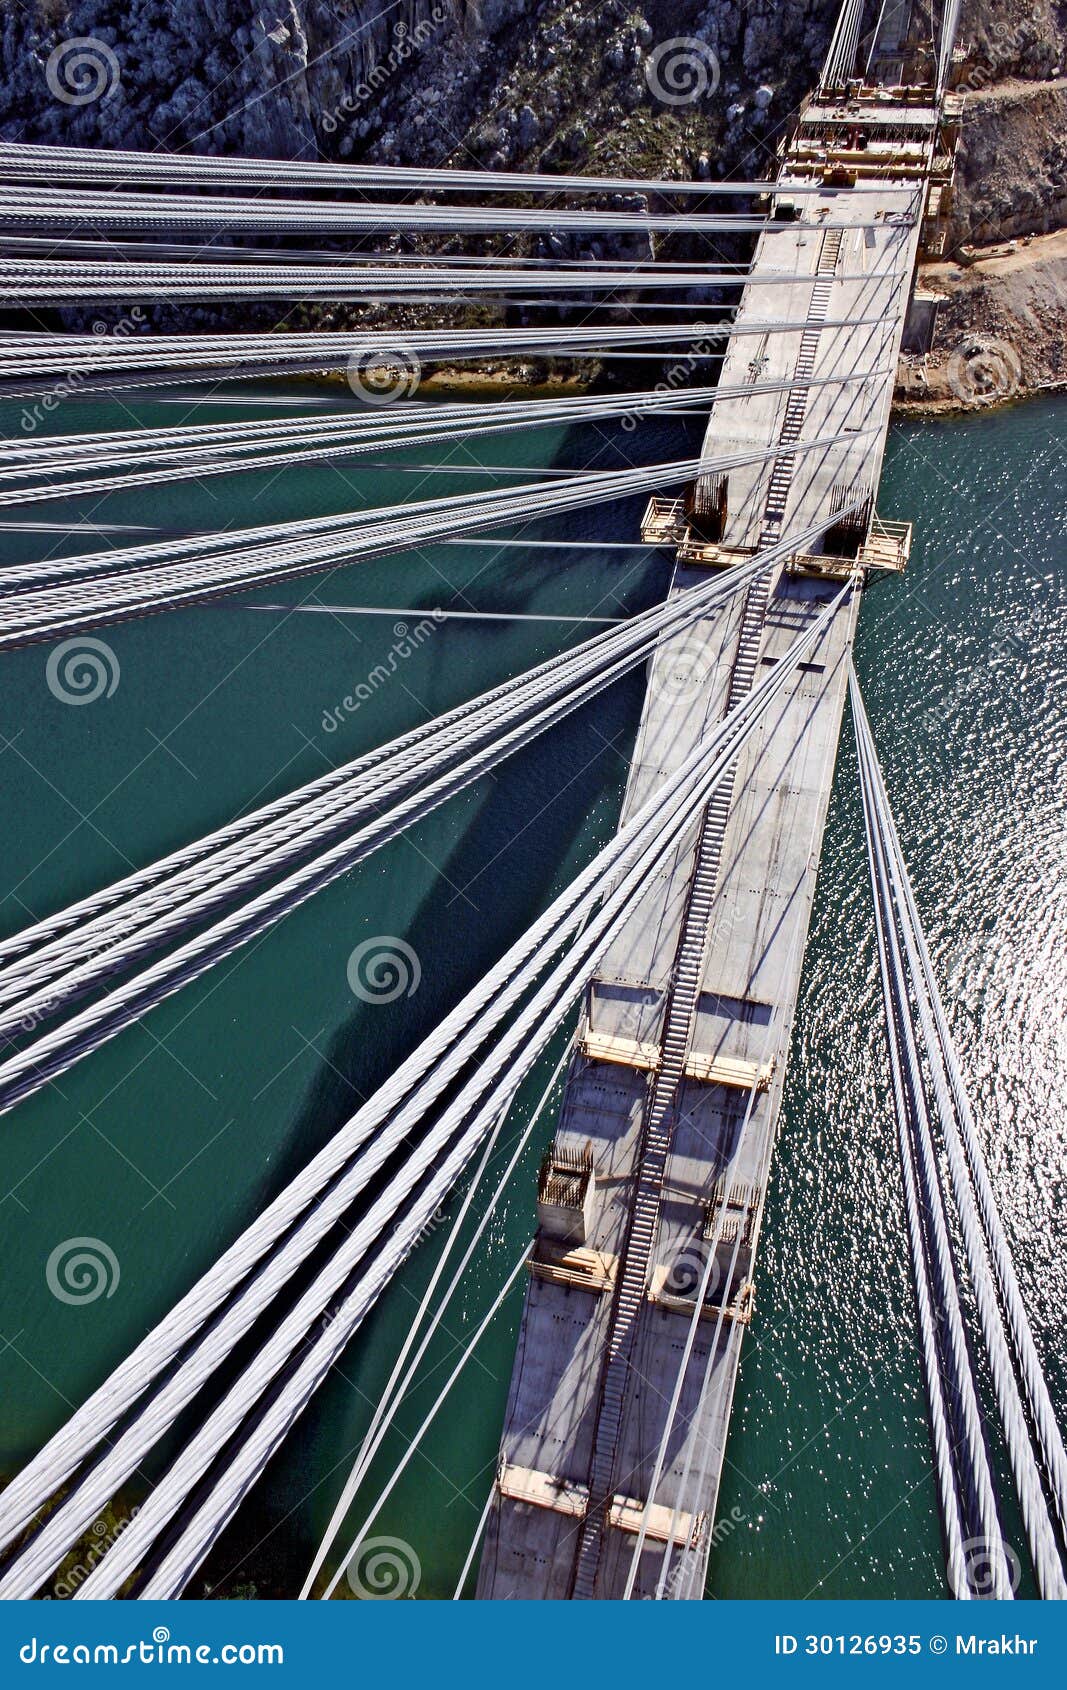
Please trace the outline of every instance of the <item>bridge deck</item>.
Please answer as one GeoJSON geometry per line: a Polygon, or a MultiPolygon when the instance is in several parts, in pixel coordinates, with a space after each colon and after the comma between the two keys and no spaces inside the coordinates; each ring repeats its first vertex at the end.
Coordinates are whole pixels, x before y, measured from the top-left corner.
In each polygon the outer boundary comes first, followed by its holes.
{"type": "MultiPolygon", "coordinates": [[[[563,1240],[539,1231],[508,1404],[496,1498],[488,1518],[478,1589],[481,1598],[620,1597],[625,1591],[644,1503],[651,1502],[633,1595],[653,1596],[672,1539],[667,1596],[701,1597],[744,1328],[752,1310],[752,1275],[831,781],[859,600],[851,594],[808,662],[798,666],[739,760],[732,791],[679,847],[604,959],[590,988],[582,1025],[596,1035],[594,1060],[579,1046],[568,1073],[556,1146],[593,1166],[579,1237],[563,1240]],[[657,1080],[648,1046],[665,1067],[688,941],[700,959],[685,1030],[686,1066],[712,1074],[713,1082],[683,1075],[671,1091],[664,1157],[652,1159],[657,1080]],[[695,1284],[712,1248],[716,1258],[654,1496],[648,1494],[694,1307],[695,1284]],[[640,1295],[626,1318],[626,1280],[638,1253],[642,1192],[652,1177],[655,1220],[640,1261],[640,1295]],[[762,1089],[714,1082],[714,1075],[752,1076],[772,1072],[762,1089]],[[568,1252],[576,1242],[597,1254],[592,1274],[568,1252]],[[698,919],[703,885],[715,891],[705,932],[698,919]]],[[[920,234],[905,223],[916,183],[890,179],[867,231],[873,198],[833,189],[803,209],[804,223],[760,238],[756,267],[812,276],[810,300],[787,286],[748,289],[740,313],[746,323],[809,312],[809,323],[794,334],[731,341],[722,385],[752,382],[752,397],[715,403],[705,443],[708,455],[855,430],[857,439],[795,456],[777,475],[769,464],[730,473],[721,547],[748,550],[829,519],[837,502],[877,488],[897,355],[920,234]],[[760,384],[799,373],[847,375],[841,387],[811,387],[802,398],[760,392],[760,384]],[[857,224],[839,240],[819,227],[820,213],[857,224]],[[819,319],[878,318],[876,323],[819,332],[819,319]],[[859,271],[863,280],[835,280],[835,272],[859,271]]],[[[752,594],[666,643],[654,661],[624,805],[624,819],[639,807],[766,664],[774,662],[838,589],[827,581],[780,572],[765,599],[752,594]]],[[[671,591],[682,593],[705,574],[679,564],[671,591]]],[[[931,113],[918,109],[914,133],[929,134],[931,113]]],[[[776,192],[788,198],[787,170],[776,192]]]]}

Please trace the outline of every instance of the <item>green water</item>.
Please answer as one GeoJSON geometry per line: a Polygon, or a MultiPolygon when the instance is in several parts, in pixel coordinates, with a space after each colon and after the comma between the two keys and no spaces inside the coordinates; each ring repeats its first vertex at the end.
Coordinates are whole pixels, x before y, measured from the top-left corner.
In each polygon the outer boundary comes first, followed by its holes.
{"type": "MultiPolygon", "coordinates": [[[[614,825],[641,699],[636,677],[457,800],[4,1119],[1,1461],[10,1469],[24,1460],[608,836],[614,825]],[[402,936],[420,958],[419,990],[387,1006],[357,1002],[345,977],[352,948],[379,934],[402,936]],[[55,1300],[44,1281],[51,1250],[73,1236],[103,1239],[121,1266],[112,1295],[78,1307],[55,1300]]],[[[857,657],[930,941],[949,982],[952,1011],[1028,1305],[1059,1403],[1067,1408],[1063,1203],[1063,798],[1064,703],[1063,404],[1050,401],[971,420],[896,426],[892,435],[880,509],[918,525],[907,581],[875,585],[864,608],[857,657]]],[[[654,554],[436,549],[348,569],[215,607],[103,630],[121,672],[113,695],[76,708],[49,693],[44,646],[4,658],[4,931],[14,929],[580,638],[573,624],[447,622],[332,732],[323,721],[391,652],[394,618],[274,614],[246,608],[270,600],[587,615],[628,614],[663,591],[667,565],[654,554]]],[[[941,1595],[942,1566],[889,1118],[859,815],[846,736],[833,801],[720,1515],[731,1523],[712,1560],[712,1589],[721,1596],[941,1595]]],[[[189,1593],[254,1580],[261,1595],[295,1592],[433,1261],[434,1239],[408,1262],[189,1593]]],[[[492,1477],[520,1309],[512,1296],[373,1529],[411,1545],[425,1595],[450,1595],[492,1477]]],[[[477,478],[324,467],[113,496],[93,506],[92,520],[182,530],[236,526],[466,489],[477,478]]],[[[533,1179],[547,1118],[355,1511],[354,1526],[394,1465],[532,1226],[533,1179]]],[[[630,437],[611,427],[472,443],[482,465],[612,464],[686,455],[684,426],[663,423],[630,437]]],[[[65,405],[49,430],[178,422],[193,409],[127,399],[65,405]]],[[[632,503],[554,524],[556,537],[634,539],[639,505],[632,503]]],[[[7,558],[88,549],[102,540],[3,532],[7,558]]],[[[257,416],[257,410],[199,406],[196,418],[257,416]]],[[[8,407],[0,426],[25,438],[19,407],[8,407]]],[[[527,1110],[546,1076],[539,1070],[522,1095],[527,1110]]]]}

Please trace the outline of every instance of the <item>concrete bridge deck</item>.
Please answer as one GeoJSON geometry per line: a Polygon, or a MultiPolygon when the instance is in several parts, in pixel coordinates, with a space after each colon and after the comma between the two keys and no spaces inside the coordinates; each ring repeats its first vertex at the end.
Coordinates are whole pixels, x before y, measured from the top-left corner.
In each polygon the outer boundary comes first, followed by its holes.
{"type": "MultiPolygon", "coordinates": [[[[839,607],[817,650],[796,670],[739,758],[734,777],[640,903],[592,980],[566,1085],[551,1165],[542,1176],[540,1216],[478,1585],[481,1599],[608,1598],[635,1596],[702,1597],[744,1327],[752,1316],[754,1266],[859,604],[858,585],[839,607]],[[710,1277],[687,1359],[697,1289],[706,1269],[710,1277]],[[670,1401],[686,1363],[669,1437],[670,1401]]],[[[844,184],[801,206],[796,226],[760,237],[756,268],[811,277],[811,289],[753,287],[741,303],[744,323],[808,314],[794,334],[732,339],[720,380],[751,385],[751,396],[714,404],[705,445],[708,455],[781,443],[787,455],[776,463],[731,472],[727,486],[707,486],[698,565],[678,563],[670,590],[682,594],[711,567],[814,525],[826,524],[822,552],[841,549],[841,506],[858,503],[865,533],[877,488],[898,352],[922,230],[916,198],[937,151],[934,101],[888,104],[881,95],[853,111],[809,105],[773,192],[779,207],[811,152],[838,131],[850,151],[867,123],[866,160],[889,159],[870,229],[871,196],[852,197],[844,184]],[[835,373],[842,385],[761,393],[761,382],[835,373]],[[790,457],[787,448],[847,430],[856,440],[790,457]],[[878,316],[878,324],[821,331],[821,320],[878,316]],[[820,226],[827,220],[857,223],[839,235],[820,226]]],[[[625,820],[837,592],[841,581],[780,569],[773,581],[665,644],[655,657],[624,804],[625,820]]]]}

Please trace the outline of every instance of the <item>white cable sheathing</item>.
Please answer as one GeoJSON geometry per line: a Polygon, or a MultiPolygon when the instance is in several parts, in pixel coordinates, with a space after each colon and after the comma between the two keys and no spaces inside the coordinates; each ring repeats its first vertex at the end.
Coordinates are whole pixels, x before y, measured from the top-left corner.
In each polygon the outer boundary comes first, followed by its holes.
{"type": "MultiPolygon", "coordinates": [[[[364,204],[167,193],[166,197],[114,187],[103,191],[87,188],[73,196],[68,189],[9,183],[0,199],[0,227],[62,229],[89,226],[96,230],[263,231],[273,234],[386,232],[391,237],[397,230],[481,233],[570,230],[579,232],[645,235],[656,233],[759,234],[767,230],[795,230],[798,223],[742,213],[650,212],[546,207],[528,208],[481,207],[384,202],[364,204]]],[[[835,222],[827,218],[819,223],[819,229],[851,229],[877,226],[872,223],[835,222]]]]}
{"type": "MultiPolygon", "coordinates": [[[[562,698],[461,765],[430,780],[424,770],[407,779],[381,783],[376,795],[355,799],[349,808],[327,818],[326,832],[345,831],[346,837],[289,876],[105,998],[0,1064],[0,1112],[8,1109],[83,1058],[130,1023],[285,915],[496,765],[500,760],[572,711],[640,659],[637,655],[616,666],[616,672],[571,688],[562,698]],[[352,837],[347,832],[356,820],[370,812],[375,818],[352,837]],[[374,815],[396,787],[399,793],[393,809],[374,815]]],[[[233,899],[293,853],[284,851],[267,856],[253,850],[250,859],[235,873],[152,922],[108,951],[76,968],[62,982],[18,1003],[7,1019],[35,1024],[70,1000],[233,899]]]]}
{"type": "MultiPolygon", "coordinates": [[[[390,302],[412,304],[452,303],[461,298],[522,294],[524,305],[548,304],[547,296],[585,295],[671,290],[677,298],[690,289],[811,286],[811,276],[711,268],[676,271],[599,265],[534,273],[509,267],[457,268],[444,265],[316,265],[289,261],[270,264],[162,262],[153,259],[150,249],[135,261],[0,257],[0,301],[8,307],[134,299],[251,299],[390,302]]],[[[838,280],[870,280],[867,272],[840,275],[838,280]]]]}
{"type": "MultiPolygon", "coordinates": [[[[496,763],[602,689],[598,677],[460,766],[425,784],[424,778],[403,783],[414,790],[351,837],[347,837],[110,994],[0,1064],[0,1112],[4,1112],[85,1057],[116,1034],[296,907],[491,769],[496,763]]],[[[206,916],[260,878],[261,862],[254,858],[221,885],[209,887],[185,905],[159,918],[105,955],[104,969],[93,958],[70,975],[73,995],[184,929],[192,919],[206,916]]],[[[18,1004],[22,1017],[43,1015],[59,1007],[57,989],[49,987],[26,1008],[18,1004]]],[[[377,803],[364,801],[360,809],[377,809],[377,803]]],[[[340,818],[347,831],[352,818],[340,818]]]]}
{"type": "MultiPolygon", "coordinates": [[[[1067,1458],[1064,1443],[1020,1292],[1010,1250],[986,1164],[926,942],[914,904],[909,879],[901,879],[922,970],[922,979],[927,991],[961,1133],[1010,1336],[1062,1527],[1067,1532],[1067,1458]]],[[[902,866],[892,815],[888,813],[890,833],[902,866]]]]}
{"type": "MultiPolygon", "coordinates": [[[[371,557],[387,556],[463,532],[546,517],[684,482],[700,470],[699,459],[673,466],[655,466],[639,472],[606,472],[599,482],[583,475],[560,484],[504,489],[504,500],[495,493],[466,494],[407,507],[406,518],[380,521],[378,511],[294,526],[317,537],[253,547],[244,544],[251,532],[219,538],[179,564],[153,560],[139,567],[114,567],[114,554],[95,554],[52,567],[48,585],[13,587],[6,599],[0,595],[0,650],[61,636],[135,617],[209,602],[221,596],[318,573],[371,557]]],[[[172,551],[189,553],[190,547],[179,541],[172,551]]],[[[4,571],[4,586],[18,571],[4,571]]]]}
{"type": "MultiPolygon", "coordinates": [[[[0,482],[28,481],[35,477],[155,463],[168,468],[186,462],[210,468],[217,459],[236,460],[238,456],[272,452],[283,445],[293,448],[376,441],[398,450],[410,437],[412,444],[431,442],[528,422],[549,424],[677,409],[698,409],[715,401],[716,388],[698,387],[673,393],[655,390],[555,399],[431,405],[401,400],[379,411],[351,400],[352,408],[309,417],[195,424],[172,428],[127,429],[38,442],[0,442],[0,482]]],[[[729,396],[742,396],[745,389],[736,389],[729,396]]]]}
{"type": "Polygon", "coordinates": [[[954,1599],[970,1600],[972,1595],[963,1548],[965,1529],[953,1457],[944,1382],[937,1342],[937,1318],[934,1313],[909,1119],[910,1108],[894,1002],[893,980],[887,937],[891,924],[885,904],[888,889],[883,885],[875,842],[876,824],[868,793],[860,783],[867,837],[868,868],[875,914],[875,931],[885,1015],[885,1023],[905,1211],[923,1369],[946,1551],[946,1576],[954,1599]]]}
{"type": "Polygon", "coordinates": [[[879,7],[874,25],[869,38],[869,50],[865,64],[864,75],[865,80],[869,81],[871,69],[880,39],[883,22],[889,0],[880,0],[879,7]]]}
{"type": "MultiPolygon", "coordinates": [[[[613,354],[620,348],[703,346],[698,356],[715,357],[714,343],[738,335],[801,334],[807,318],[735,322],[732,317],[722,321],[647,325],[588,325],[584,327],[444,329],[392,331],[354,331],[179,335],[0,334],[0,379],[90,376],[116,369],[131,372],[174,371],[182,381],[192,379],[196,371],[260,374],[266,371],[312,372],[348,369],[354,357],[371,364],[398,353],[425,361],[460,359],[495,354],[507,356],[613,354]]],[[[883,315],[824,321],[823,329],[885,325],[883,315]]]]}
{"type": "MultiPolygon", "coordinates": [[[[679,484],[694,475],[773,461],[782,455],[782,447],[776,445],[702,458],[677,460],[619,470],[588,471],[549,487],[539,483],[445,495],[401,505],[371,507],[358,511],[164,540],[5,567],[0,572],[0,618],[12,619],[18,608],[4,602],[31,588],[44,593],[73,581],[83,583],[132,575],[140,567],[178,568],[186,560],[198,566],[220,551],[242,564],[280,557],[301,557],[305,550],[340,534],[343,548],[366,530],[377,540],[411,532],[422,538],[424,521],[432,532],[442,516],[454,535],[457,521],[476,529],[494,521],[514,521],[556,509],[579,509],[588,504],[647,491],[649,484],[679,484]]],[[[860,439],[876,431],[871,428],[826,435],[790,450],[819,450],[860,439]]]]}
{"type": "MultiPolygon", "coordinates": [[[[100,575],[110,580],[150,565],[178,567],[185,559],[198,566],[216,553],[225,553],[240,561],[271,559],[270,545],[285,548],[276,555],[301,557],[300,540],[306,535],[305,551],[317,542],[341,534],[341,545],[348,545],[359,531],[369,529],[375,537],[421,531],[420,523],[443,512],[450,517],[477,517],[488,510],[511,512],[514,505],[520,517],[530,508],[537,512],[557,496],[573,501],[575,509],[618,486],[626,492],[642,491],[645,479],[657,473],[668,480],[684,479],[698,459],[626,470],[589,472],[555,490],[537,482],[517,487],[490,489],[313,518],[288,521],[96,551],[62,559],[7,566],[0,573],[0,591],[9,599],[30,586],[43,592],[71,581],[90,582],[100,575]]],[[[0,598],[0,615],[10,620],[18,611],[0,598]]],[[[764,451],[758,457],[774,455],[764,451]]]]}
{"type": "MultiPolygon", "coordinates": [[[[697,386],[667,390],[660,388],[515,401],[425,403],[420,400],[399,400],[380,411],[353,400],[353,408],[308,416],[215,422],[164,427],[87,432],[35,441],[0,440],[0,481],[54,473],[56,467],[73,469],[139,461],[172,462],[193,454],[274,448],[277,444],[328,435],[344,439],[382,438],[392,446],[409,433],[421,434],[430,430],[467,433],[471,427],[497,419],[507,422],[542,417],[555,421],[602,414],[610,416],[714,406],[717,401],[752,397],[753,384],[697,386]]],[[[821,387],[859,383],[892,373],[887,366],[844,374],[759,381],[760,394],[788,391],[799,385],[821,387]]]]}
{"type": "Polygon", "coordinates": [[[947,85],[958,26],[962,0],[947,0],[943,12],[940,42],[937,65],[937,92],[939,96],[943,94],[947,85]]]}
{"type": "MultiPolygon", "coordinates": [[[[203,838],[52,915],[0,943],[0,1001],[6,1002],[22,988],[22,982],[37,983],[68,966],[102,929],[83,926],[78,938],[65,937],[71,928],[87,923],[123,902],[132,910],[141,906],[135,904],[141,893],[173,874],[208,857],[218,862],[222,849],[233,840],[242,840],[311,800],[344,785],[463,723],[470,715],[512,698],[518,689],[536,686],[562,667],[592,655],[601,636],[595,636],[562,656],[548,659],[524,675],[508,681],[274,801],[237,819],[203,838]],[[22,961],[28,952],[35,952],[32,961],[22,961]]],[[[630,620],[626,627],[636,630],[640,621],[655,618],[668,607],[663,605],[630,620]]]]}
{"type": "MultiPolygon", "coordinates": [[[[336,409],[307,416],[185,424],[163,427],[126,428],[53,437],[38,441],[3,440],[0,444],[0,469],[5,480],[24,475],[52,473],[54,466],[75,467],[84,459],[95,465],[134,459],[170,461],[199,449],[244,449],[336,433],[341,438],[383,437],[392,441],[394,436],[449,424],[476,424],[487,415],[509,418],[521,414],[561,414],[622,403],[625,410],[647,402],[652,410],[672,397],[657,390],[640,390],[628,393],[512,401],[432,403],[399,399],[384,410],[374,410],[354,400],[346,411],[342,395],[336,409]]],[[[718,390],[714,386],[679,390],[673,397],[682,404],[712,403],[718,390]]]]}
{"type": "Polygon", "coordinates": [[[821,84],[827,88],[842,86],[854,73],[864,0],[843,0],[822,73],[821,84]]]}
{"type": "Polygon", "coordinates": [[[451,1600],[457,1601],[462,1599],[464,1589],[496,1497],[496,1485],[495,1480],[490,1486],[488,1494],[473,1535],[451,1600]]]}
{"type": "Polygon", "coordinates": [[[380,411],[354,400],[346,411],[343,399],[325,415],[214,422],[164,427],[88,432],[36,441],[0,441],[0,477],[5,480],[53,473],[57,465],[62,468],[97,467],[115,462],[154,461],[168,463],[203,452],[270,449],[279,444],[336,435],[340,439],[382,438],[392,444],[410,432],[465,430],[488,419],[519,420],[527,415],[566,419],[577,414],[633,411],[709,406],[720,396],[738,397],[751,392],[751,387],[724,388],[697,386],[668,393],[658,389],[517,401],[427,403],[400,399],[380,411]]]}
{"type": "MultiPolygon", "coordinates": [[[[935,1097],[980,1326],[1039,1588],[1044,1599],[1067,1600],[1067,1586],[1026,1418],[996,1300],[994,1278],[953,1099],[943,1049],[928,996],[933,976],[923,959],[925,944],[868,719],[854,674],[849,679],[858,742],[863,744],[862,776],[870,786],[873,811],[880,830],[897,919],[904,943],[927,1066],[935,1097]]],[[[1035,1416],[1038,1438],[1051,1471],[1043,1431],[1035,1416]]],[[[1047,1399],[1045,1380],[1034,1352],[1031,1357],[1047,1399]]],[[[990,1204],[1001,1239],[1003,1233],[990,1191],[990,1204]]],[[[1053,1415],[1052,1424],[1061,1452],[1062,1441],[1053,1415]]],[[[1020,1373],[1027,1369],[1019,1356],[1020,1373]]]]}

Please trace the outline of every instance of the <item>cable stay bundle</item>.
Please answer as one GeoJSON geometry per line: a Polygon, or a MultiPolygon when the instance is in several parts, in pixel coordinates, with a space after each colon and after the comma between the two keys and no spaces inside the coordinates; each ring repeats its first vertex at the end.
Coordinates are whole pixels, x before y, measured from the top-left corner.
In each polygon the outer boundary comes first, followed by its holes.
{"type": "MultiPolygon", "coordinates": [[[[746,320],[741,322],[603,325],[497,328],[405,330],[402,336],[387,330],[189,335],[0,333],[0,381],[18,378],[84,378],[136,372],[138,386],[154,371],[177,372],[178,379],[189,380],[194,372],[250,376],[272,373],[321,373],[405,360],[451,361],[488,356],[577,356],[603,352],[615,358],[650,357],[649,349],[669,347],[697,348],[686,355],[706,359],[720,356],[719,342],[735,337],[802,332],[805,319],[746,320]]],[[[884,316],[872,315],[825,321],[820,328],[884,326],[884,316]]]]}
{"type": "Polygon", "coordinates": [[[0,1534],[8,1544],[125,1416],[124,1427],[12,1560],[0,1586],[4,1597],[32,1594],[106,1498],[112,1495],[288,1279],[440,1098],[476,1060],[477,1066],[226,1394],[181,1451],[140,1512],[77,1593],[83,1598],[113,1596],[140,1565],[151,1567],[137,1593],[152,1598],[179,1593],[435,1211],[481,1145],[579,995],[592,969],[669,852],[695,821],[792,671],[819,639],[852,585],[848,585],[735,710],[726,716],[496,966],[267,1209],[0,1497],[0,1534]],[[155,1558],[151,1547],[174,1520],[163,1550],[155,1558]]]}
{"type": "Polygon", "coordinates": [[[1062,1530],[1067,1460],[1016,1279],[922,929],[855,672],[850,679],[893,1091],[924,1369],[947,1550],[949,1585],[957,1598],[1013,1596],[1016,1579],[1004,1545],[961,1308],[960,1283],[970,1288],[1040,1593],[1045,1599],[1067,1599],[1067,1583],[1045,1489],[1047,1483],[1062,1530]],[[963,1253],[955,1245],[933,1129],[936,1120],[963,1253]]]}
{"type": "MultiPolygon", "coordinates": [[[[367,455],[389,448],[402,449],[538,428],[631,417],[684,415],[721,401],[751,395],[751,385],[718,388],[654,389],[625,393],[486,404],[461,403],[426,406],[400,402],[381,411],[364,409],[294,420],[196,425],[167,429],[129,429],[41,441],[0,443],[0,508],[155,484],[367,455]],[[58,475],[69,478],[35,484],[35,478],[58,475]],[[133,464],[159,466],[151,469],[130,468],[133,464]]],[[[860,385],[887,372],[878,370],[842,376],[814,377],[804,383],[809,387],[860,385]]],[[[792,391],[795,380],[760,382],[761,393],[792,391]]]]}
{"type": "MultiPolygon", "coordinates": [[[[399,189],[494,193],[548,192],[553,194],[618,192],[647,194],[745,197],[767,193],[767,181],[706,181],[628,178],[500,171],[483,169],[433,168],[178,154],[40,145],[0,141],[0,181],[118,182],[171,187],[178,183],[221,186],[320,187],[335,191],[347,188],[361,191],[399,189]]],[[[789,192],[816,196],[825,192],[822,184],[802,182],[789,192]]]]}
{"type": "MultiPolygon", "coordinates": [[[[783,452],[779,445],[764,450],[647,466],[636,470],[593,472],[558,481],[456,495],[341,515],[92,553],[62,560],[11,566],[0,572],[0,650],[164,610],[208,602],[224,594],[297,578],[372,556],[382,556],[496,525],[549,516],[683,483],[710,471],[772,461],[783,452]]],[[[870,429],[827,436],[790,448],[790,456],[852,445],[870,429]]]]}
{"type": "MultiPolygon", "coordinates": [[[[741,213],[653,212],[549,207],[517,208],[390,202],[364,203],[310,200],[227,197],[173,193],[156,195],[115,187],[100,191],[89,188],[73,195],[68,188],[7,185],[0,203],[0,227],[58,230],[88,226],[99,231],[234,231],[279,234],[393,234],[397,232],[500,233],[568,231],[594,234],[754,234],[797,227],[796,219],[784,221],[741,213]]],[[[842,230],[876,226],[873,222],[857,223],[825,219],[817,227],[842,230]]]]}
{"type": "Polygon", "coordinates": [[[946,0],[943,9],[937,65],[936,89],[939,96],[943,93],[947,85],[958,27],[962,0],[946,0]]]}
{"type": "Polygon", "coordinates": [[[856,58],[859,43],[861,21],[864,8],[864,0],[843,0],[841,9],[824,65],[821,80],[821,87],[828,88],[840,88],[854,75],[856,58]]]}
{"type": "MultiPolygon", "coordinates": [[[[150,259],[154,262],[180,262],[213,266],[224,259],[240,265],[268,262],[274,266],[308,263],[333,266],[356,273],[363,269],[379,269],[384,265],[397,274],[407,269],[432,273],[439,270],[472,271],[501,270],[531,277],[624,264],[627,275],[692,273],[693,262],[649,257],[603,260],[592,257],[560,257],[507,250],[487,253],[388,250],[385,255],[354,248],[291,245],[263,247],[212,240],[209,246],[194,242],[82,237],[56,240],[43,236],[9,232],[0,235],[0,251],[12,259],[53,258],[56,251],[87,261],[91,258],[113,261],[150,259]]],[[[750,273],[749,261],[716,259],[723,272],[741,278],[750,273]]]]}
{"type": "MultiPolygon", "coordinates": [[[[811,276],[709,268],[684,271],[605,264],[531,274],[514,267],[457,268],[439,264],[417,268],[411,265],[304,264],[295,262],[249,263],[160,263],[149,247],[132,262],[104,262],[0,257],[0,303],[10,308],[64,303],[85,304],[116,299],[294,299],[334,302],[363,301],[440,305],[461,299],[523,295],[516,303],[531,306],[566,304],[568,295],[630,294],[669,290],[678,295],[684,290],[731,289],[765,286],[811,286],[811,276]]],[[[870,281],[870,273],[857,272],[840,280],[870,281]]],[[[676,299],[656,309],[678,308],[676,299]]]]}

